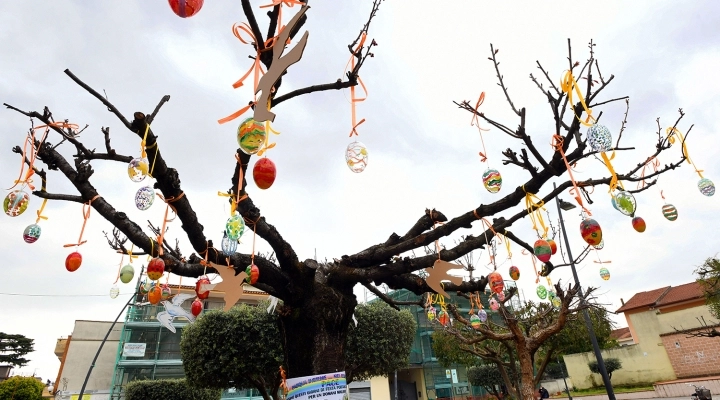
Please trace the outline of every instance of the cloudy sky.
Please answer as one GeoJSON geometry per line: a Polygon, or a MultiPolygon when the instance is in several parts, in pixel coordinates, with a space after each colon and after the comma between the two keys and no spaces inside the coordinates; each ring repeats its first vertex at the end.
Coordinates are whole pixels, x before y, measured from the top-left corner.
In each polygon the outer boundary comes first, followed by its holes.
{"type": "MultiPolygon", "coordinates": [[[[544,156],[551,157],[552,117],[544,97],[527,76],[541,74],[534,63],[539,60],[557,83],[566,67],[567,39],[571,37],[574,60],[588,59],[587,44],[593,38],[603,75],[616,77],[601,97],[607,99],[628,95],[632,103],[622,144],[637,150],[618,154],[613,164],[621,172],[646,159],[654,149],[657,116],[665,128],[675,121],[680,106],[688,113],[679,128],[684,132],[695,123],[688,145],[693,160],[706,176],[720,183],[716,112],[720,106],[720,83],[708,74],[720,68],[718,5],[711,0],[690,2],[652,1],[585,3],[569,8],[536,1],[493,2],[463,0],[444,7],[440,1],[389,1],[384,2],[369,35],[380,43],[360,74],[370,90],[368,100],[358,106],[359,116],[368,120],[358,130],[370,154],[369,167],[361,174],[353,174],[343,162],[350,128],[349,92],[332,91],[304,96],[277,106],[275,128],[282,132],[269,156],[278,166],[276,185],[264,192],[251,185],[249,192],[266,217],[294,245],[301,258],[337,258],[386,239],[393,232],[403,233],[428,208],[436,208],[451,217],[498,199],[528,179],[529,173],[501,164],[501,151],[509,146],[519,152],[521,145],[494,129],[484,135],[491,165],[503,173],[503,191],[493,196],[481,186],[480,139],[467,114],[451,102],[476,99],[482,90],[488,94],[482,111],[512,128],[519,123],[498,87],[492,63],[488,60],[490,43],[500,50],[501,68],[515,105],[527,107],[528,131],[544,156]]],[[[245,21],[239,1],[209,0],[199,14],[186,20],[176,17],[164,1],[91,2],[60,0],[8,2],[0,15],[0,100],[29,111],[50,107],[56,118],[90,126],[81,136],[89,148],[104,148],[100,127],[111,127],[113,146],[122,154],[139,155],[139,140],[98,102],[64,75],[65,67],[106,96],[129,118],[134,111],[150,112],[164,94],[173,96],[152,125],[167,163],[179,170],[184,188],[210,238],[219,242],[229,207],[216,193],[229,188],[234,160],[236,123],[218,125],[216,121],[243,106],[251,97],[250,90],[230,87],[250,66],[251,49],[231,35],[232,23],[245,21]]],[[[30,364],[19,372],[55,379],[59,363],[53,353],[56,339],[71,334],[75,320],[113,320],[131,287],[121,286],[122,295],[114,301],[108,297],[121,257],[108,248],[102,233],[112,227],[94,212],[85,231],[82,268],[70,274],[63,265],[68,251],[62,245],[76,240],[82,223],[81,205],[58,202],[48,203],[41,240],[31,245],[23,242],[22,234],[41,202],[33,197],[28,213],[16,218],[2,217],[0,245],[5,256],[0,292],[3,307],[0,331],[27,335],[37,342],[30,364]]],[[[612,209],[606,187],[595,188],[591,210],[605,232],[605,248],[578,265],[582,284],[598,287],[599,300],[614,310],[636,292],[693,281],[693,269],[718,251],[718,197],[703,197],[696,188],[698,176],[686,165],[662,177],[659,185],[637,196],[639,214],[648,224],[645,234],[633,231],[629,218],[612,209]],[[679,211],[678,221],[669,222],[662,217],[660,190],[679,211]],[[600,279],[598,257],[606,262],[612,276],[608,282],[600,279]]],[[[290,68],[281,92],[340,79],[349,55],[347,48],[366,19],[372,0],[349,2],[313,0],[305,27],[311,34],[302,61],[290,68]]],[[[140,186],[127,179],[125,164],[96,162],[92,181],[103,197],[143,226],[149,220],[159,224],[164,209],[158,203],[145,213],[135,209],[132,196],[140,186]]],[[[21,143],[30,123],[26,117],[3,108],[0,141],[0,181],[7,189],[18,175],[19,157],[10,150],[21,143]]],[[[531,260],[515,247],[512,262],[500,248],[497,268],[506,276],[511,263],[523,271],[519,284],[527,299],[536,299],[531,260]]],[[[615,134],[619,129],[625,104],[618,102],[594,110],[615,134]]],[[[576,210],[565,214],[574,253],[584,247],[577,228],[581,219],[576,210]]],[[[579,162],[577,179],[603,176],[603,169],[595,158],[579,162]]],[[[50,173],[47,186],[50,192],[76,194],[59,173],[50,173]]],[[[529,242],[536,236],[526,218],[511,228],[529,242]]],[[[186,254],[191,252],[178,222],[170,223],[169,239],[179,238],[186,254]]],[[[475,254],[482,273],[490,271],[486,252],[475,254]]],[[[667,164],[681,155],[675,147],[659,160],[667,164]]],[[[553,281],[572,277],[566,268],[553,273],[553,281]]],[[[246,235],[239,250],[250,252],[251,238],[246,235]]],[[[60,150],[70,158],[74,150],[65,143],[60,150]]],[[[480,225],[461,233],[480,233],[480,225]]],[[[558,225],[553,203],[550,219],[558,225]]],[[[257,19],[266,27],[264,14],[257,19]]]]}

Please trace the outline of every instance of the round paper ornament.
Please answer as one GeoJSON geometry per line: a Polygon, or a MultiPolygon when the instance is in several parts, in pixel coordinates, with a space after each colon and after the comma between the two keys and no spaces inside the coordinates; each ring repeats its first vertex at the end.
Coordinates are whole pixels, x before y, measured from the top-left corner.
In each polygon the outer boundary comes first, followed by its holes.
{"type": "Polygon", "coordinates": [[[498,170],[488,168],[483,174],[482,177],[483,184],[487,191],[491,193],[496,193],[500,191],[502,184],[502,178],[498,170]]]}
{"type": "Polygon", "coordinates": [[[368,161],[368,151],[364,144],[358,141],[354,141],[347,146],[345,156],[347,165],[351,170],[352,172],[359,173],[363,171],[367,165],[368,161]]]}
{"type": "Polygon", "coordinates": [[[149,291],[148,296],[148,301],[153,305],[157,305],[161,300],[162,296],[162,292],[161,288],[157,285],[156,285],[149,291]]]}
{"type": "Polygon", "coordinates": [[[228,237],[226,232],[224,232],[222,241],[221,242],[221,249],[223,254],[228,257],[232,256],[236,251],[238,243],[237,240],[232,240],[228,237]]]}
{"type": "Polygon", "coordinates": [[[66,269],[70,272],[74,272],[75,271],[81,266],[82,260],[82,255],[78,252],[73,252],[68,255],[66,259],[65,264],[66,269]]]}
{"type": "Polygon", "coordinates": [[[536,294],[537,294],[539,298],[543,300],[547,298],[547,294],[548,292],[544,285],[538,285],[537,289],[536,290],[536,294]]]}
{"type": "Polygon", "coordinates": [[[147,267],[147,274],[148,278],[154,281],[158,280],[163,276],[165,269],[165,262],[161,258],[157,257],[150,260],[147,267]]]}
{"type": "Polygon", "coordinates": [[[594,246],[599,244],[602,239],[602,231],[600,225],[593,219],[588,218],[582,221],[580,225],[580,231],[581,235],[585,241],[587,243],[594,246]]]}
{"type": "Polygon", "coordinates": [[[511,278],[512,279],[516,281],[519,279],[520,275],[520,271],[518,267],[516,266],[511,266],[509,269],[509,274],[511,278]]]}
{"type": "Polygon", "coordinates": [[[130,264],[126,264],[128,265],[123,266],[120,271],[120,281],[125,284],[129,283],[133,278],[134,276],[134,267],[130,264]]]}
{"type": "Polygon", "coordinates": [[[662,212],[664,217],[670,221],[675,221],[678,217],[678,212],[676,208],[671,204],[665,204],[662,208],[662,212]]]}
{"type": "Polygon", "coordinates": [[[168,0],[169,4],[175,14],[182,18],[187,18],[192,16],[198,13],[203,6],[204,0],[168,0]]]}
{"type": "Polygon", "coordinates": [[[606,152],[611,150],[612,146],[612,136],[609,130],[606,126],[598,124],[594,124],[589,128],[587,132],[587,136],[588,142],[593,151],[602,152],[606,152]]]}
{"type": "Polygon", "coordinates": [[[554,307],[559,308],[561,306],[561,302],[559,297],[554,297],[551,301],[551,303],[554,307]]]}
{"type": "Polygon", "coordinates": [[[505,296],[504,292],[501,292],[496,294],[498,301],[499,301],[501,302],[505,300],[505,296]]]}
{"type": "Polygon", "coordinates": [[[240,124],[237,130],[237,141],[240,148],[244,153],[250,155],[255,154],[258,152],[265,141],[266,137],[266,130],[264,122],[257,122],[252,118],[248,118],[240,124]]]}
{"type": "Polygon", "coordinates": [[[149,209],[152,205],[155,197],[155,193],[154,189],[150,186],[140,187],[136,193],[135,198],[135,204],[138,209],[144,211],[149,209]]]}
{"type": "Polygon", "coordinates": [[[436,309],[434,306],[430,306],[427,310],[427,317],[429,321],[433,321],[436,317],[437,311],[436,313],[436,309]]]}
{"type": "Polygon", "coordinates": [[[163,300],[167,300],[170,296],[172,293],[170,288],[167,284],[163,284],[161,288],[161,299],[163,300]]]}
{"type": "Polygon", "coordinates": [[[491,290],[495,293],[501,293],[504,288],[504,282],[502,276],[498,272],[494,271],[487,276],[488,283],[491,290]]]}
{"type": "Polygon", "coordinates": [[[258,188],[263,189],[267,189],[272,186],[276,178],[276,167],[274,162],[267,158],[260,158],[255,164],[253,170],[253,178],[258,188]]]}
{"type": "Polygon", "coordinates": [[[450,318],[446,312],[442,310],[440,310],[437,318],[441,325],[446,326],[449,324],[450,320],[450,318]]]}
{"type": "Polygon", "coordinates": [[[194,300],[191,306],[191,313],[196,317],[202,313],[203,309],[203,304],[200,300],[196,299],[197,300],[194,300]]]}
{"type": "Polygon", "coordinates": [[[231,240],[237,241],[242,235],[244,231],[245,227],[244,218],[237,212],[227,220],[225,230],[227,237],[231,240]]]}
{"type": "Polygon", "coordinates": [[[117,298],[119,294],[119,288],[116,286],[118,285],[113,285],[110,290],[110,298],[113,299],[117,298]]]}
{"type": "Polygon", "coordinates": [[[196,288],[195,290],[198,298],[202,300],[206,299],[210,296],[210,292],[209,290],[203,291],[201,294],[201,285],[208,284],[210,284],[210,280],[205,276],[202,276],[197,280],[196,284],[196,288]]]}
{"type": "Polygon", "coordinates": [[[144,295],[148,293],[149,289],[148,282],[145,280],[143,280],[140,285],[139,288],[139,293],[142,295],[144,295]]]}
{"type": "Polygon", "coordinates": [[[245,271],[247,275],[246,282],[247,282],[252,285],[256,283],[259,278],[259,269],[256,265],[252,264],[251,265],[247,267],[245,271]]]}
{"type": "Polygon", "coordinates": [[[631,222],[634,229],[638,232],[644,232],[646,229],[646,224],[644,220],[640,217],[634,217],[631,222]]]}
{"type": "Polygon", "coordinates": [[[480,309],[478,312],[478,318],[479,318],[481,322],[483,322],[487,321],[487,313],[484,309],[480,309]]]}
{"type": "Polygon", "coordinates": [[[610,273],[608,269],[604,267],[600,268],[600,275],[602,279],[607,281],[608,280],[610,279],[610,273]]]}
{"type": "Polygon", "coordinates": [[[715,192],[715,188],[714,184],[710,179],[706,178],[702,178],[698,183],[698,188],[703,195],[708,196],[713,196],[715,192]]]}
{"type": "Polygon", "coordinates": [[[597,250],[602,250],[604,247],[604,240],[601,239],[600,243],[596,245],[592,246],[597,250]]]}
{"type": "Polygon", "coordinates": [[[489,307],[490,305],[491,310],[495,311],[499,309],[499,304],[497,300],[493,298],[491,298],[489,302],[489,307]]]}
{"type": "Polygon", "coordinates": [[[480,319],[477,315],[473,314],[470,317],[470,324],[473,329],[477,329],[480,327],[481,323],[480,319]]]}
{"type": "Polygon", "coordinates": [[[20,215],[24,213],[28,206],[30,198],[29,194],[22,190],[14,190],[7,194],[3,202],[3,207],[4,211],[8,216],[15,217],[20,215]]]}
{"type": "Polygon", "coordinates": [[[539,239],[534,243],[533,250],[536,257],[542,262],[546,262],[550,260],[552,253],[551,247],[547,241],[542,239],[539,239]]]}
{"type": "Polygon", "coordinates": [[[550,247],[551,251],[551,255],[552,255],[556,254],[557,250],[557,245],[555,241],[551,239],[548,239],[547,242],[550,247]]]}
{"type": "Polygon", "coordinates": [[[633,195],[626,191],[620,191],[613,196],[613,206],[624,215],[633,216],[636,210],[636,201],[633,195]]]}
{"type": "Polygon", "coordinates": [[[133,182],[140,182],[144,180],[149,173],[149,162],[147,158],[143,157],[141,158],[140,157],[132,159],[128,165],[128,174],[130,178],[133,182]]]}
{"type": "Polygon", "coordinates": [[[41,232],[41,227],[37,224],[31,224],[25,228],[23,234],[23,238],[25,242],[31,244],[35,242],[39,239],[41,232]]]}

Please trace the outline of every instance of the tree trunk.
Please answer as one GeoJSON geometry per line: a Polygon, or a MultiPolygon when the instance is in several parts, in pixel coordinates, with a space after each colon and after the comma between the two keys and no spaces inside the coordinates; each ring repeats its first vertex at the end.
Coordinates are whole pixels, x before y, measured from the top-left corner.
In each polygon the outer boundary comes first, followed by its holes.
{"type": "Polygon", "coordinates": [[[313,293],[308,293],[296,304],[285,303],[280,311],[280,326],[284,341],[286,365],[288,378],[343,371],[345,370],[344,359],[344,348],[349,327],[357,301],[355,296],[352,292],[352,288],[342,291],[322,283],[314,282],[313,293]]]}
{"type": "Polygon", "coordinates": [[[521,370],[521,388],[519,388],[521,399],[526,400],[533,400],[535,397],[535,390],[532,358],[530,352],[523,346],[518,346],[517,353],[521,370]]]}

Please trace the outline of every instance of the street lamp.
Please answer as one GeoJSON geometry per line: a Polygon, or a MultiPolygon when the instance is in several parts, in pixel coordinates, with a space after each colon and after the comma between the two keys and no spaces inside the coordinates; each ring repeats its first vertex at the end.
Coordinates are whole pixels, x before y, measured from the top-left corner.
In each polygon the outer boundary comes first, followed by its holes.
{"type": "MultiPolygon", "coordinates": [[[[582,312],[589,335],[593,346],[593,350],[597,361],[599,370],[603,380],[609,400],[615,400],[614,392],[608,375],[605,366],[594,329],[587,308],[584,308],[582,312]]],[[[575,283],[578,288],[578,293],[581,303],[585,304],[586,300],[581,287],[575,266],[574,260],[572,256],[570,246],[563,219],[561,209],[566,211],[575,208],[573,204],[564,201],[556,196],[556,202],[558,210],[559,221],[567,251],[570,265],[573,275],[575,283]]],[[[553,184],[555,190],[557,185],[553,184]]]]}

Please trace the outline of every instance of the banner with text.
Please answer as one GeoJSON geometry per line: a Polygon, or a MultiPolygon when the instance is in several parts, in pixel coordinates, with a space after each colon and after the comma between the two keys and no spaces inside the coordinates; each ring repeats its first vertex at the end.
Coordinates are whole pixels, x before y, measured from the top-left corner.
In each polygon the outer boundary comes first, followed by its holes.
{"type": "Polygon", "coordinates": [[[345,371],[340,372],[295,378],[287,379],[287,386],[289,390],[287,394],[286,400],[343,400],[347,393],[346,384],[345,371]]]}

